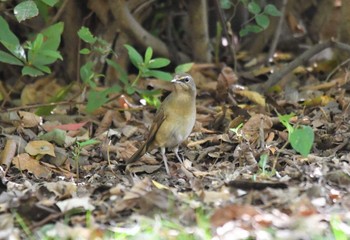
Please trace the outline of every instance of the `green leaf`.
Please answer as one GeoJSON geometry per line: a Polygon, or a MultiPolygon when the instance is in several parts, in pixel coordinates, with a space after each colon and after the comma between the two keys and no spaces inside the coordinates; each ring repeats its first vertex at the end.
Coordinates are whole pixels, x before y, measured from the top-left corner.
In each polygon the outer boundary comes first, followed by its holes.
{"type": "MultiPolygon", "coordinates": [[[[56,61],[58,59],[63,60],[63,58],[59,52],[58,51],[48,50],[45,49],[40,51],[41,55],[47,57],[52,58],[52,60],[56,61]]],[[[46,58],[46,63],[48,64],[53,63],[47,59],[46,58]]]]}
{"type": "Polygon", "coordinates": [[[140,65],[143,63],[143,59],[141,55],[136,51],[136,49],[129,45],[125,44],[124,46],[128,51],[128,53],[130,60],[135,67],[139,69],[140,65]]]}
{"type": "Polygon", "coordinates": [[[88,102],[86,108],[87,112],[92,112],[100,107],[104,104],[108,102],[108,94],[113,93],[117,93],[121,90],[119,86],[116,85],[111,88],[101,91],[91,90],[89,91],[87,96],[88,102]]]}
{"type": "Polygon", "coordinates": [[[19,40],[15,34],[11,31],[8,24],[5,19],[1,16],[0,17],[0,41],[4,46],[7,49],[15,56],[23,61],[26,61],[26,57],[25,52],[23,48],[20,44],[19,40]]]}
{"type": "Polygon", "coordinates": [[[106,59],[107,64],[113,67],[118,73],[121,81],[125,86],[129,86],[130,85],[127,73],[125,71],[119,64],[109,59],[106,59]]]}
{"type": "Polygon", "coordinates": [[[28,60],[29,64],[35,66],[33,67],[39,68],[45,65],[52,64],[59,59],[63,59],[57,49],[60,43],[60,40],[63,29],[63,23],[57,23],[47,28],[37,35],[33,43],[29,42],[27,45],[29,50],[28,53],[28,60]]]}
{"type": "Polygon", "coordinates": [[[101,91],[90,90],[87,95],[87,98],[88,102],[86,108],[87,112],[91,112],[90,113],[94,111],[100,107],[108,101],[107,95],[105,92],[101,91]]]}
{"type": "Polygon", "coordinates": [[[279,121],[285,126],[289,134],[291,134],[294,130],[294,129],[290,123],[289,122],[291,118],[295,116],[295,114],[293,113],[289,114],[282,115],[278,114],[279,121]]]}
{"type": "Polygon", "coordinates": [[[270,22],[269,18],[266,15],[262,14],[261,15],[257,15],[255,18],[255,20],[259,26],[263,28],[264,29],[265,29],[269,26],[270,22]]]}
{"type": "Polygon", "coordinates": [[[41,140],[45,140],[47,141],[56,143],[57,145],[64,146],[66,137],[66,131],[59,129],[55,129],[49,132],[39,136],[40,141],[41,140]]]}
{"type": "Polygon", "coordinates": [[[150,70],[145,73],[144,72],[144,77],[153,77],[167,81],[171,81],[173,78],[171,74],[167,72],[156,70],[150,70]]]}
{"type": "Polygon", "coordinates": [[[160,90],[144,90],[138,89],[137,91],[142,97],[142,98],[146,100],[147,104],[148,104],[157,108],[159,108],[159,107],[161,103],[159,99],[161,92],[160,90]]]}
{"type": "Polygon", "coordinates": [[[32,67],[28,66],[24,66],[22,69],[22,75],[25,76],[23,75],[28,75],[34,77],[41,76],[45,74],[41,71],[32,67]]]}
{"type": "Polygon", "coordinates": [[[265,153],[261,155],[260,158],[260,159],[258,163],[259,167],[261,168],[263,173],[265,172],[269,158],[268,154],[265,153]]]}
{"type": "Polygon", "coordinates": [[[261,12],[261,7],[255,2],[253,1],[249,3],[248,6],[248,11],[253,14],[257,14],[261,12]]]}
{"type": "Polygon", "coordinates": [[[14,10],[14,14],[17,19],[18,22],[20,22],[34,17],[38,15],[39,13],[39,11],[34,1],[30,0],[26,1],[24,1],[15,6],[14,10]]]}
{"type": "Polygon", "coordinates": [[[23,62],[19,60],[19,59],[15,57],[10,54],[0,50],[0,62],[2,62],[14,65],[22,66],[24,65],[23,62]]]}
{"type": "Polygon", "coordinates": [[[115,93],[113,94],[121,92],[121,87],[118,85],[113,85],[113,86],[105,90],[105,92],[108,94],[110,94],[115,93]]]}
{"type": "Polygon", "coordinates": [[[92,145],[95,145],[100,143],[100,141],[95,139],[91,139],[87,140],[83,142],[77,142],[78,146],[80,147],[84,147],[92,145]]]}
{"type": "Polygon", "coordinates": [[[348,228],[348,224],[347,224],[343,222],[342,221],[339,215],[333,215],[332,217],[331,215],[330,223],[333,235],[335,240],[348,240],[349,238],[349,233],[346,229],[348,228]]]}
{"type": "Polygon", "coordinates": [[[153,49],[150,47],[149,46],[146,50],[145,55],[145,61],[143,61],[147,64],[149,63],[152,57],[153,53],[153,49]]]}
{"type": "Polygon", "coordinates": [[[281,16],[281,12],[274,6],[276,5],[268,4],[267,4],[264,9],[264,13],[269,15],[272,16],[281,16]]]}
{"type": "Polygon", "coordinates": [[[126,87],[126,92],[129,96],[130,95],[134,94],[136,90],[133,86],[129,85],[127,86],[126,87]]]}
{"type": "Polygon", "coordinates": [[[51,7],[54,7],[59,1],[60,0],[40,0],[51,7]]]}
{"type": "Polygon", "coordinates": [[[122,90],[121,89],[118,85],[114,85],[114,86],[105,90],[101,91],[91,90],[89,91],[87,96],[88,102],[86,108],[87,112],[92,112],[100,107],[104,104],[108,102],[108,94],[114,93],[118,93],[122,90]]]}
{"type": "Polygon", "coordinates": [[[303,125],[298,128],[294,129],[294,130],[290,135],[290,136],[289,140],[293,149],[300,153],[304,156],[306,156],[310,153],[314,140],[314,134],[313,129],[309,126],[305,126],[303,125]]]}
{"type": "Polygon", "coordinates": [[[94,35],[90,32],[89,28],[85,27],[81,27],[79,31],[78,30],[78,35],[80,38],[81,39],[85,42],[90,44],[94,44],[96,42],[97,38],[93,36],[94,35]]]}
{"type": "Polygon", "coordinates": [[[62,22],[60,22],[50,26],[41,32],[44,36],[45,37],[44,42],[42,46],[43,49],[53,50],[57,50],[60,44],[61,38],[61,36],[63,32],[64,27],[64,23],[62,22]]]}
{"type": "Polygon", "coordinates": [[[36,51],[38,51],[42,46],[44,39],[44,38],[43,34],[39,33],[39,35],[38,33],[35,39],[31,45],[32,46],[31,50],[36,51]]]}
{"type": "Polygon", "coordinates": [[[149,68],[159,68],[164,67],[170,64],[170,60],[165,58],[156,58],[151,60],[150,60],[147,66],[149,68]]]}
{"type": "Polygon", "coordinates": [[[245,36],[250,33],[257,33],[263,31],[263,27],[262,29],[260,26],[253,24],[255,25],[251,24],[249,24],[244,27],[244,28],[240,30],[239,34],[241,37],[245,36]]]}
{"type": "Polygon", "coordinates": [[[51,72],[50,68],[44,65],[35,65],[35,69],[36,68],[43,72],[50,74],[51,72]]]}
{"type": "Polygon", "coordinates": [[[175,73],[183,73],[187,72],[191,69],[194,64],[193,62],[189,62],[191,63],[187,63],[179,65],[175,68],[175,73]]]}
{"type": "Polygon", "coordinates": [[[230,0],[220,0],[220,6],[221,8],[226,10],[231,8],[232,4],[230,0]]]}
{"type": "Polygon", "coordinates": [[[91,52],[91,50],[87,48],[84,48],[80,50],[79,53],[85,55],[92,53],[91,52]]]}
{"type": "Polygon", "coordinates": [[[93,62],[87,62],[87,63],[83,65],[80,69],[80,76],[84,83],[88,85],[93,88],[96,88],[96,83],[92,81],[93,79],[95,74],[93,70],[93,66],[94,66],[93,62]]]}

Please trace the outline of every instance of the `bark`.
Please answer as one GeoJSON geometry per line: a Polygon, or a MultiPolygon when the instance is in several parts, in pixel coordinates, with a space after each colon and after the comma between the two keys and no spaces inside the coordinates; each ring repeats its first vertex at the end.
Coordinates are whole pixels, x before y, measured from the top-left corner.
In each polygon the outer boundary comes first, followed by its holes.
{"type": "Polygon", "coordinates": [[[79,1],[68,1],[66,8],[63,15],[63,20],[65,25],[63,33],[63,43],[64,41],[63,56],[65,62],[66,62],[64,72],[68,79],[76,80],[78,68],[77,63],[77,54],[79,54],[78,45],[79,40],[77,33],[81,25],[82,21],[81,6],[79,5],[79,1]]]}
{"type": "MultiPolygon", "coordinates": [[[[171,55],[169,50],[166,44],[162,41],[156,37],[152,35],[141,26],[135,19],[130,12],[125,0],[109,0],[109,3],[112,13],[119,25],[119,30],[126,34],[128,37],[139,45],[145,48],[149,46],[153,48],[155,54],[168,58],[172,60],[178,59],[175,56],[171,55]]],[[[179,58],[181,63],[189,60],[189,57],[182,53],[178,53],[179,58]]]]}
{"type": "Polygon", "coordinates": [[[192,31],[188,33],[191,37],[192,54],[193,54],[194,61],[199,62],[211,62],[211,57],[209,45],[208,23],[208,19],[207,0],[192,0],[188,2],[188,9],[190,22],[190,26],[189,30],[192,31]]]}

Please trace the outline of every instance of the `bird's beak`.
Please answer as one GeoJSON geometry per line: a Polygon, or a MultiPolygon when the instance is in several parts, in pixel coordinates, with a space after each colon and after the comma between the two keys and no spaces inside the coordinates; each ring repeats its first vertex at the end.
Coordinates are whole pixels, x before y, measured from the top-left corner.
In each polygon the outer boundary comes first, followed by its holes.
{"type": "Polygon", "coordinates": [[[175,79],[171,80],[172,83],[175,83],[179,80],[177,78],[173,78],[175,79]]]}

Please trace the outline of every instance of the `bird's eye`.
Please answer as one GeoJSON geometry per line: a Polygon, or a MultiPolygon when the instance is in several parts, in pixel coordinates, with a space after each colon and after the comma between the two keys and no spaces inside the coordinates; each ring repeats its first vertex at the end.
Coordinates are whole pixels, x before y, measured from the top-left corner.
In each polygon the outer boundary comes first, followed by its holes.
{"type": "Polygon", "coordinates": [[[189,78],[188,77],[184,77],[183,80],[184,82],[188,83],[189,82],[189,78]]]}

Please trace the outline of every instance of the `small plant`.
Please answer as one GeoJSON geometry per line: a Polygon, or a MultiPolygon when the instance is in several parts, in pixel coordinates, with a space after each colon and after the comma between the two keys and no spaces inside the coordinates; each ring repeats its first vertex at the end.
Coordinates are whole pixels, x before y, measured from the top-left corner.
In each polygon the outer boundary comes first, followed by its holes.
{"type": "MultiPolygon", "coordinates": [[[[109,98],[108,97],[109,94],[121,92],[121,88],[119,85],[115,85],[109,88],[103,90],[99,90],[95,80],[103,76],[102,74],[95,72],[94,67],[95,63],[91,61],[87,61],[80,69],[80,76],[82,80],[86,85],[90,87],[87,94],[87,100],[88,100],[86,108],[87,112],[92,112],[104,104],[108,102],[109,98]]],[[[82,27],[78,32],[79,38],[89,45],[89,48],[87,47],[80,50],[80,54],[89,55],[95,52],[100,55],[106,55],[112,51],[108,43],[101,38],[96,37],[92,34],[88,28],[82,27]]]]}
{"type": "Polygon", "coordinates": [[[91,139],[81,142],[76,142],[76,146],[75,146],[72,154],[73,156],[73,160],[75,161],[76,165],[76,173],[78,180],[79,178],[79,160],[81,152],[83,148],[92,145],[98,144],[101,143],[97,140],[93,139],[91,139]]]}
{"type": "Polygon", "coordinates": [[[169,81],[172,79],[172,75],[170,73],[158,70],[155,70],[166,66],[170,64],[170,60],[165,58],[156,58],[152,59],[153,53],[152,47],[148,47],[146,50],[144,58],[136,51],[136,49],[129,45],[125,44],[125,48],[128,50],[128,54],[130,58],[131,63],[139,70],[139,72],[135,80],[132,82],[132,86],[136,85],[140,77],[155,77],[164,80],[169,81]]]}
{"type": "Polygon", "coordinates": [[[235,128],[230,128],[230,131],[234,132],[237,136],[237,137],[242,138],[243,136],[242,131],[243,123],[241,123],[235,128]]]}
{"type": "Polygon", "coordinates": [[[269,160],[269,155],[266,153],[265,153],[260,156],[260,159],[258,163],[259,169],[260,174],[263,176],[271,176],[275,174],[275,171],[274,170],[272,171],[267,170],[267,168],[269,160]]]}
{"type": "Polygon", "coordinates": [[[63,31],[64,25],[62,22],[52,25],[36,35],[33,41],[27,40],[22,47],[18,38],[10,29],[8,24],[4,18],[0,16],[0,42],[7,50],[7,52],[0,50],[0,62],[20,66],[22,67],[22,75],[28,75],[34,77],[51,73],[49,65],[57,61],[58,59],[63,60],[63,58],[57,50],[60,44],[61,39],[61,35],[63,31]]]}
{"type": "Polygon", "coordinates": [[[264,30],[270,25],[270,21],[269,16],[281,16],[281,12],[272,4],[267,4],[263,9],[257,4],[255,0],[240,0],[251,14],[254,15],[249,19],[248,24],[247,24],[240,30],[239,35],[242,37],[247,35],[250,33],[258,33],[264,30]],[[254,19],[255,23],[252,23],[254,19]]]}
{"type": "Polygon", "coordinates": [[[279,121],[285,126],[288,132],[288,140],[293,148],[295,150],[304,156],[306,156],[310,153],[314,140],[314,133],[311,127],[310,126],[300,125],[293,127],[289,122],[289,121],[294,115],[295,114],[282,115],[278,114],[279,121]]]}
{"type": "MultiPolygon", "coordinates": [[[[153,54],[153,51],[151,47],[147,47],[144,57],[134,48],[126,43],[125,47],[128,51],[128,54],[131,62],[138,70],[138,75],[133,81],[129,81],[127,72],[117,63],[109,59],[106,59],[107,64],[118,72],[121,85],[115,85],[110,88],[103,90],[98,90],[95,80],[104,76],[94,71],[94,62],[90,61],[86,62],[80,69],[80,76],[84,83],[90,87],[87,97],[88,101],[86,111],[91,112],[98,108],[109,101],[108,95],[112,93],[118,93],[123,92],[129,95],[133,94],[136,92],[141,95],[143,99],[145,99],[148,104],[158,107],[160,105],[160,101],[156,95],[160,95],[160,90],[142,90],[137,88],[137,83],[141,77],[155,77],[169,82],[173,76],[169,73],[158,69],[169,65],[170,60],[165,58],[152,58],[153,54]]],[[[80,54],[88,55],[94,52],[104,55],[109,53],[113,50],[109,48],[109,44],[102,39],[94,36],[87,27],[83,27],[78,31],[78,36],[91,47],[87,48],[80,49],[80,54]]],[[[176,73],[189,71],[193,64],[194,63],[186,63],[176,67],[175,71],[176,73]]]]}

